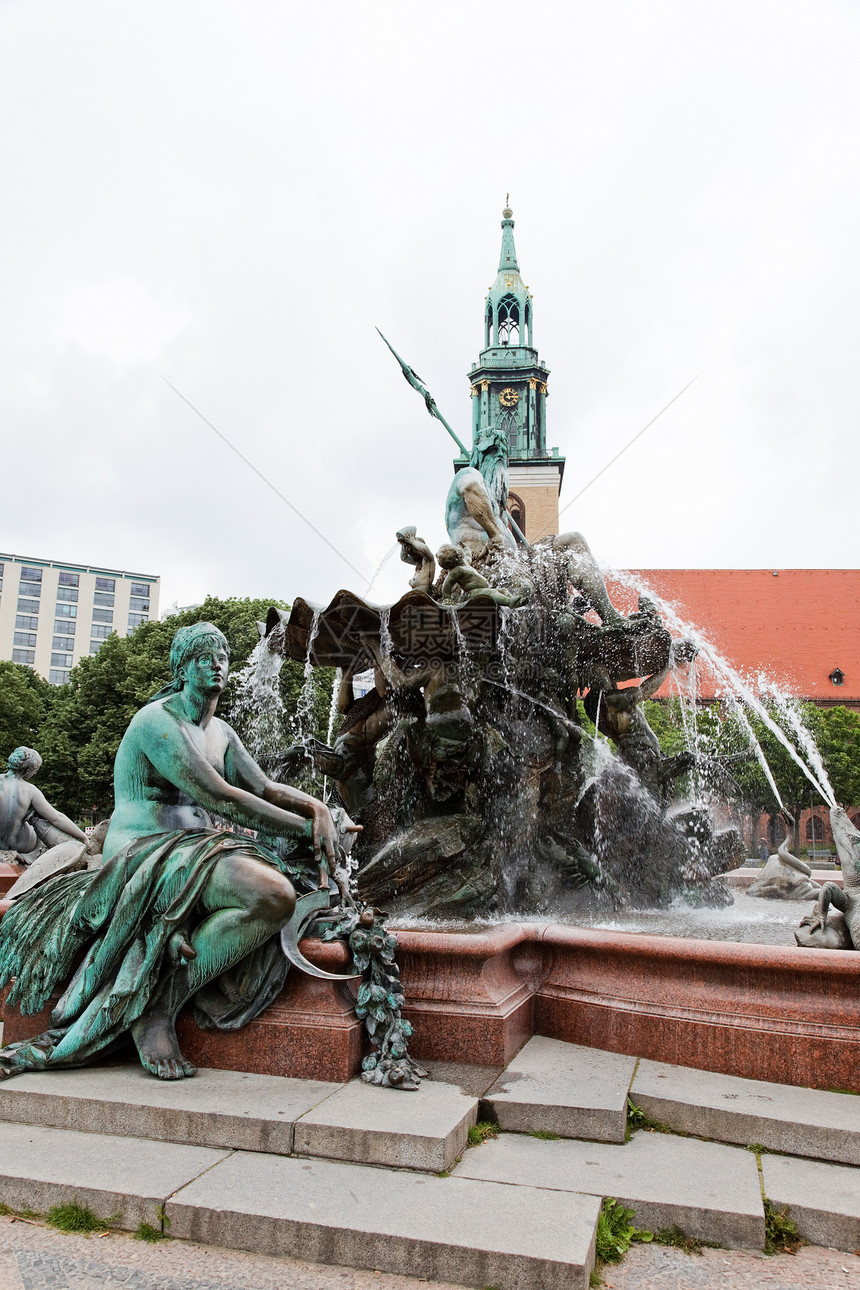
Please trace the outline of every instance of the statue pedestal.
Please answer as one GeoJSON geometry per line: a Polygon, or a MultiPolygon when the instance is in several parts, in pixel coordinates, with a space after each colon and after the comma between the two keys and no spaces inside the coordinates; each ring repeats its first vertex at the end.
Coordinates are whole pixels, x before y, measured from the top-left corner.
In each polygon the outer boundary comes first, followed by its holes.
{"type": "MultiPolygon", "coordinates": [[[[21,876],[26,872],[26,867],[15,863],[11,863],[4,860],[0,860],[0,897],[4,896],[21,876]]],[[[10,853],[0,853],[5,855],[10,853]]]]}
{"type": "MultiPolygon", "coordinates": [[[[359,1071],[364,1050],[363,1024],[353,1013],[358,982],[334,982],[311,977],[291,966],[283,993],[261,1016],[237,1031],[202,1030],[197,1027],[189,1009],[180,1016],[177,1031],[183,1054],[197,1066],[299,1078],[346,1082],[359,1071]]],[[[314,965],[339,974],[349,970],[348,956],[343,944],[304,940],[300,950],[314,965]]]]}
{"type": "MultiPolygon", "coordinates": [[[[860,987],[860,952],[718,942],[535,924],[506,924],[466,934],[400,930],[398,956],[406,999],[405,1015],[416,1027],[409,1050],[416,1059],[503,1067],[533,1033],[612,1051],[705,1070],[819,1088],[842,1088],[860,1093],[860,1022],[856,1005],[860,987]]],[[[182,1051],[199,1066],[341,1082],[354,1076],[367,1049],[362,1026],[352,1011],[356,983],[325,981],[291,970],[283,993],[263,1015],[239,1031],[199,1031],[189,1013],[179,1018],[182,1051]]],[[[300,949],[309,960],[331,972],[348,972],[347,951],[342,944],[305,940],[300,949]]],[[[6,1044],[32,1036],[49,1027],[50,1008],[31,1018],[2,1007],[6,1044]]]]}

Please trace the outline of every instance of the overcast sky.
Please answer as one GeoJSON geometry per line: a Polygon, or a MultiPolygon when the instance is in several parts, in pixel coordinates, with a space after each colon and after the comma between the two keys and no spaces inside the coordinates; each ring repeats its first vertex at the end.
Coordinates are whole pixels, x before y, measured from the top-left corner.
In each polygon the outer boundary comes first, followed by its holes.
{"type": "MultiPolygon", "coordinates": [[[[510,192],[521,270],[535,297],[535,341],[549,368],[548,439],[567,459],[562,506],[695,375],[696,383],[565,515],[562,526],[582,529],[600,558],[619,567],[854,567],[858,509],[860,5],[823,0],[614,2],[295,0],[0,1],[0,248],[0,421],[3,457],[0,549],[162,575],[162,604],[196,602],[207,593],[326,600],[342,585],[361,592],[407,522],[438,546],[454,446],[402,379],[374,326],[414,365],[463,439],[470,433],[468,370],[481,345],[484,296],[496,273],[505,192],[510,192]],[[345,556],[356,572],[317,538],[162,381],[172,381],[345,556]]],[[[396,598],[411,572],[391,556],[373,598],[396,598]]]]}

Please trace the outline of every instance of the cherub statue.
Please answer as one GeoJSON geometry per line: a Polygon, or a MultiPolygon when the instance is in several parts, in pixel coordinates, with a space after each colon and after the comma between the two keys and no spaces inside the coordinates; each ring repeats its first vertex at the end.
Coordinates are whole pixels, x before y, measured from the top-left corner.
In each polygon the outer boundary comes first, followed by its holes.
{"type": "Polygon", "coordinates": [[[472,567],[470,553],[464,545],[445,544],[436,552],[436,560],[446,573],[441,592],[443,603],[467,603],[479,596],[486,597],[503,607],[516,607],[524,603],[525,597],[519,593],[510,594],[492,587],[486,578],[472,567]]]}

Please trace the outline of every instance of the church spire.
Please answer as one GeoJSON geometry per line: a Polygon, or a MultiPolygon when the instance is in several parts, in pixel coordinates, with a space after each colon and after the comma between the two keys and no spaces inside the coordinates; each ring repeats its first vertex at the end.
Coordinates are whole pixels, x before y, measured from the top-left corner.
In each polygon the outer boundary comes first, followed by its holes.
{"type": "MultiPolygon", "coordinates": [[[[546,446],[546,415],[548,371],[533,343],[533,298],[521,275],[515,250],[513,213],[508,194],[502,214],[502,243],[498,274],[484,302],[484,345],[469,374],[471,388],[473,444],[489,429],[502,430],[508,441],[509,507],[518,525],[529,540],[558,530],[558,496],[565,462],[556,449],[546,446]]],[[[465,459],[459,459],[454,468],[465,465],[465,459]]]]}
{"type": "Polygon", "coordinates": [[[502,238],[499,268],[496,279],[487,299],[485,311],[485,349],[492,346],[513,347],[532,345],[532,298],[520,274],[514,241],[514,223],[512,209],[506,200],[501,224],[502,238]]]}
{"type": "Polygon", "coordinates": [[[506,194],[506,202],[501,225],[502,231],[502,241],[499,266],[499,272],[510,271],[519,271],[516,254],[513,231],[514,227],[513,212],[509,204],[509,194],[506,194]]]}

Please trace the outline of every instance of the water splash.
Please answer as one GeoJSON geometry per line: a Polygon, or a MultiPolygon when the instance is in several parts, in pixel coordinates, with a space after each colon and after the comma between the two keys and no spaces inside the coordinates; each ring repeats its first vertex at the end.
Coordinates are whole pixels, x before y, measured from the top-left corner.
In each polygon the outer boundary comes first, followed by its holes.
{"type": "Polygon", "coordinates": [[[313,646],[319,632],[320,620],[320,609],[314,609],[311,626],[309,632],[303,671],[303,685],[293,722],[293,727],[297,741],[301,742],[313,733],[314,698],[316,692],[312,659],[313,646]]]}
{"type": "Polygon", "coordinates": [[[268,641],[262,638],[255,647],[243,668],[234,675],[235,697],[232,708],[232,718],[243,741],[254,759],[271,778],[277,778],[284,746],[287,717],[280,691],[280,675],[284,660],[282,655],[270,649],[268,641]]]}
{"type": "MultiPolygon", "coordinates": [[[[646,596],[656,605],[673,635],[682,636],[692,640],[707,663],[723,690],[717,689],[717,697],[740,700],[774,736],[825,801],[833,802],[832,788],[828,793],[811,767],[805,762],[780,726],[775,722],[751,684],[716,648],[701,630],[681,617],[674,604],[664,598],[643,579],[630,571],[607,570],[609,577],[618,583],[646,596]]],[[[769,767],[766,772],[768,780],[777,800],[782,804],[769,767]]],[[[764,771],[766,761],[749,726],[764,771]]]]}
{"type": "Polygon", "coordinates": [[[835,794],[823,763],[822,757],[811,732],[805,724],[795,702],[775,685],[772,679],[759,674],[759,686],[768,693],[779,712],[796,737],[818,778],[821,786],[826,790],[822,795],[828,806],[832,808],[837,804],[835,794]]]}

